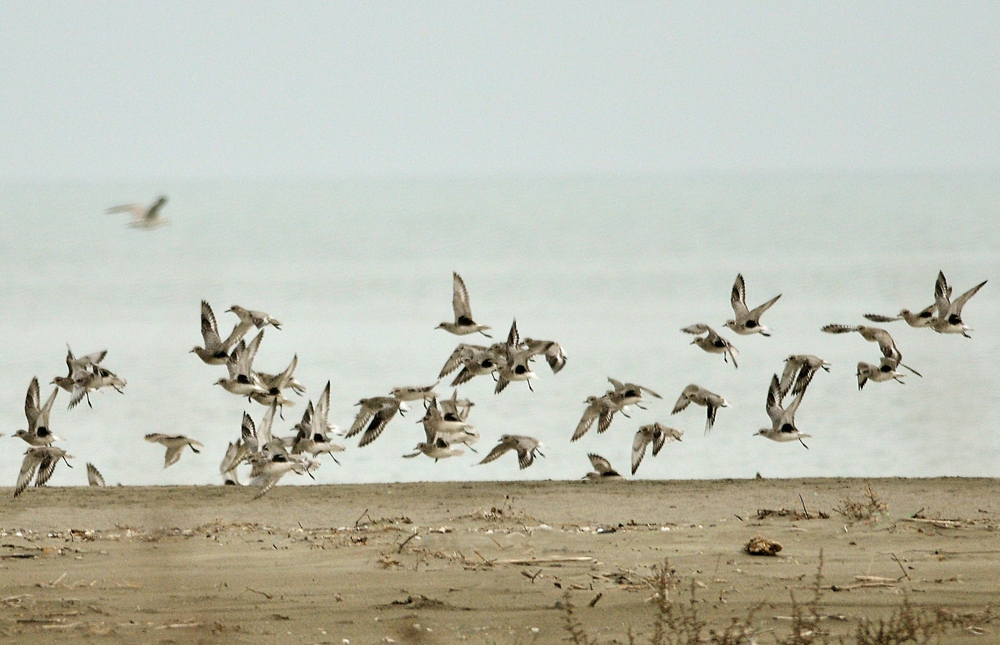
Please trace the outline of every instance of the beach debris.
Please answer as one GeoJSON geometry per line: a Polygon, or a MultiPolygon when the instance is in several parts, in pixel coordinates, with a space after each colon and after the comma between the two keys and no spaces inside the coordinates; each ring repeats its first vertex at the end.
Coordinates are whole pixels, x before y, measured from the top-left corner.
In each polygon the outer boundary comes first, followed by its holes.
{"type": "Polygon", "coordinates": [[[751,555],[770,556],[774,556],[782,550],[782,546],[777,542],[766,538],[758,534],[749,540],[749,542],[744,547],[746,552],[751,555]]]}

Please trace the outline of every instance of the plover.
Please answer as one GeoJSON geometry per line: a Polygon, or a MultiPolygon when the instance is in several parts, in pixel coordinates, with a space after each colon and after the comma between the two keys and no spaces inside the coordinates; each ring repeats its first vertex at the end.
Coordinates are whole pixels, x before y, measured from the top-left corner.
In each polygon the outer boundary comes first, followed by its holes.
{"type": "Polygon", "coordinates": [[[797,394],[805,390],[818,370],[830,371],[830,364],[815,355],[789,355],[785,360],[786,364],[779,383],[779,399],[784,397],[787,393],[797,394]]]}
{"type": "Polygon", "coordinates": [[[498,349],[504,347],[500,343],[496,348],[492,347],[488,348],[476,345],[461,344],[454,350],[439,375],[440,379],[461,366],[461,370],[450,383],[452,388],[470,381],[474,377],[493,373],[499,370],[504,361],[504,357],[498,349]]]}
{"type": "Polygon", "coordinates": [[[51,410],[60,388],[54,388],[44,405],[41,404],[39,382],[35,376],[30,383],[26,394],[24,411],[29,428],[16,431],[14,435],[34,447],[47,446],[60,439],[50,432],[49,421],[51,410]]]}
{"type": "Polygon", "coordinates": [[[655,457],[667,441],[681,441],[683,432],[656,422],[642,426],[638,430],[633,440],[631,456],[631,473],[634,475],[643,459],[649,444],[653,444],[652,452],[655,457]]]}
{"type": "Polygon", "coordinates": [[[746,305],[745,282],[742,275],[738,274],[731,293],[731,304],[734,311],[735,319],[726,321],[725,325],[733,331],[741,335],[749,335],[758,333],[764,336],[770,336],[770,329],[760,324],[759,320],[762,314],[768,310],[781,296],[781,293],[750,311],[746,305]]]}
{"type": "Polygon", "coordinates": [[[453,303],[454,322],[442,322],[436,327],[457,335],[465,335],[478,332],[487,337],[491,337],[486,331],[491,329],[491,326],[481,325],[474,321],[471,310],[468,291],[462,278],[457,272],[453,272],[453,303]]]}
{"type": "Polygon", "coordinates": [[[776,374],[772,377],[766,400],[766,411],[772,423],[771,428],[762,428],[755,434],[777,442],[798,441],[807,449],[809,448],[801,439],[812,436],[801,432],[796,428],[794,417],[803,397],[805,390],[804,388],[796,394],[790,405],[786,408],[782,406],[779,380],[776,374]]]}
{"type": "Polygon", "coordinates": [[[468,446],[472,451],[472,444],[477,442],[480,438],[479,434],[472,425],[465,423],[463,419],[452,417],[447,419],[437,404],[436,399],[432,399],[428,405],[424,416],[419,422],[423,424],[427,443],[432,445],[438,437],[443,439],[450,445],[462,443],[468,446]]]}
{"type": "Polygon", "coordinates": [[[101,474],[93,464],[88,462],[86,466],[88,481],[89,486],[100,487],[105,486],[105,480],[101,474]]]}
{"type": "Polygon", "coordinates": [[[700,335],[691,342],[706,352],[723,355],[727,363],[731,357],[734,368],[739,368],[736,359],[739,354],[738,350],[733,346],[731,342],[723,338],[713,329],[707,325],[702,323],[698,323],[681,329],[681,331],[689,334],[700,335]],[[707,334],[701,337],[700,334],[707,334]]]}
{"type": "Polygon", "coordinates": [[[294,405],[294,401],[287,398],[282,394],[282,390],[289,388],[298,362],[297,353],[282,373],[276,375],[256,373],[255,376],[263,391],[250,393],[250,399],[266,406],[275,401],[281,410],[285,405],[294,405]]]}
{"type": "Polygon", "coordinates": [[[176,463],[180,458],[182,450],[186,447],[190,447],[193,452],[200,453],[199,448],[205,447],[200,442],[182,435],[168,435],[160,433],[152,433],[145,435],[145,439],[150,442],[162,444],[166,449],[164,464],[164,469],[176,463]]]}
{"type": "Polygon", "coordinates": [[[135,203],[120,205],[106,209],[105,213],[111,214],[127,212],[132,215],[133,221],[128,224],[129,227],[152,229],[169,221],[160,217],[160,212],[162,208],[168,200],[166,196],[160,196],[149,206],[135,203]]]}
{"type": "Polygon", "coordinates": [[[478,465],[490,463],[511,450],[516,451],[518,458],[519,468],[523,470],[533,464],[536,455],[544,457],[539,449],[544,446],[539,440],[528,436],[503,434],[498,443],[491,451],[478,465]]]}
{"type": "Polygon", "coordinates": [[[524,347],[520,341],[515,318],[512,323],[507,340],[503,347],[503,357],[497,375],[497,382],[495,388],[495,394],[501,393],[511,381],[526,381],[532,391],[531,380],[539,377],[530,369],[530,362],[534,354],[528,349],[524,347]]]}
{"type": "Polygon", "coordinates": [[[224,342],[221,338],[215,316],[207,300],[201,300],[201,332],[203,337],[204,347],[194,347],[190,352],[196,354],[205,364],[216,365],[222,365],[227,363],[229,359],[229,353],[232,349],[246,334],[253,327],[252,323],[239,322],[224,342]]]}
{"type": "Polygon", "coordinates": [[[241,340],[234,348],[226,364],[229,378],[220,378],[215,382],[229,392],[249,399],[253,394],[266,394],[267,392],[256,373],[251,368],[265,331],[260,331],[248,345],[241,340]]]}
{"type": "Polygon", "coordinates": [[[935,332],[949,334],[956,333],[971,338],[967,332],[972,331],[963,321],[961,316],[964,305],[973,296],[985,285],[987,281],[983,281],[954,300],[950,300],[952,289],[948,285],[943,272],[939,272],[935,287],[935,294],[937,315],[929,325],[935,332]]]}
{"type": "Polygon", "coordinates": [[[60,448],[49,445],[31,446],[26,450],[13,495],[14,498],[18,497],[30,484],[37,471],[35,482],[36,487],[44,486],[53,474],[56,466],[60,460],[64,461],[68,467],[72,467],[67,460],[73,457],[60,448]]]}
{"type": "Polygon", "coordinates": [[[621,476],[618,472],[614,470],[608,460],[594,453],[589,453],[588,458],[594,470],[585,474],[584,479],[591,481],[597,481],[620,480],[621,476]]]}
{"type": "Polygon", "coordinates": [[[253,499],[259,499],[269,492],[285,474],[291,472],[312,477],[312,472],[320,466],[319,461],[306,454],[291,455],[282,451],[262,451],[253,454],[250,458],[251,466],[251,485],[258,486],[259,490],[253,499]]]}
{"type": "Polygon", "coordinates": [[[683,391],[677,401],[671,414],[675,414],[687,408],[690,403],[706,406],[707,418],[705,429],[706,436],[713,427],[718,409],[722,407],[729,407],[729,403],[722,397],[704,388],[695,384],[690,384],[683,391]]]}

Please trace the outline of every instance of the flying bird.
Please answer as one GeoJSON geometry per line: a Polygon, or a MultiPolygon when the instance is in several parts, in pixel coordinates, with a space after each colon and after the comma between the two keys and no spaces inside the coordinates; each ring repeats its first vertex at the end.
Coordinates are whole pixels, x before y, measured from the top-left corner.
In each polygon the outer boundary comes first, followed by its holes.
{"type": "Polygon", "coordinates": [[[442,322],[436,327],[457,335],[466,335],[478,332],[487,337],[493,338],[486,331],[492,328],[489,326],[478,324],[474,320],[469,302],[469,293],[463,280],[457,272],[453,272],[453,303],[454,322],[442,322]]]}
{"type": "Polygon", "coordinates": [[[105,213],[111,214],[118,213],[131,213],[133,221],[128,224],[129,227],[151,229],[159,226],[169,221],[160,217],[160,211],[168,200],[166,196],[159,196],[152,204],[148,205],[134,203],[121,205],[106,209],[105,213]]]}
{"type": "Polygon", "coordinates": [[[738,274],[731,293],[731,304],[735,315],[734,319],[726,321],[725,325],[733,331],[741,335],[749,335],[758,333],[764,336],[770,336],[771,330],[761,324],[759,318],[781,297],[781,293],[750,311],[746,305],[745,282],[743,276],[738,274]]]}

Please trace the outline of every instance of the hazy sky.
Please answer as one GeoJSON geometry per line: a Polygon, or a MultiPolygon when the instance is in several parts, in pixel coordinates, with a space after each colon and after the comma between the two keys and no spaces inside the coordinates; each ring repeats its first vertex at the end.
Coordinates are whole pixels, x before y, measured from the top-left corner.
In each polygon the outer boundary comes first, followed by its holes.
{"type": "Polygon", "coordinates": [[[1000,170],[1000,2],[534,2],[263,2],[207,0],[158,2],[0,0],[0,179],[107,178],[339,177],[365,175],[489,175],[499,173],[572,173],[822,171],[1000,170]]]}

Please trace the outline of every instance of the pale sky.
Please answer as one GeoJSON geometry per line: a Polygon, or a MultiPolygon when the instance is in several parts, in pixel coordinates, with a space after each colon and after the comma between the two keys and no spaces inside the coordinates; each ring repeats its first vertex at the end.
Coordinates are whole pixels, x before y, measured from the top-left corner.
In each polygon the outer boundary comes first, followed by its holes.
{"type": "Polygon", "coordinates": [[[619,173],[999,171],[1000,156],[1000,2],[576,2],[413,2],[76,1],[0,0],[0,179],[327,178],[367,176],[619,173]]]}

